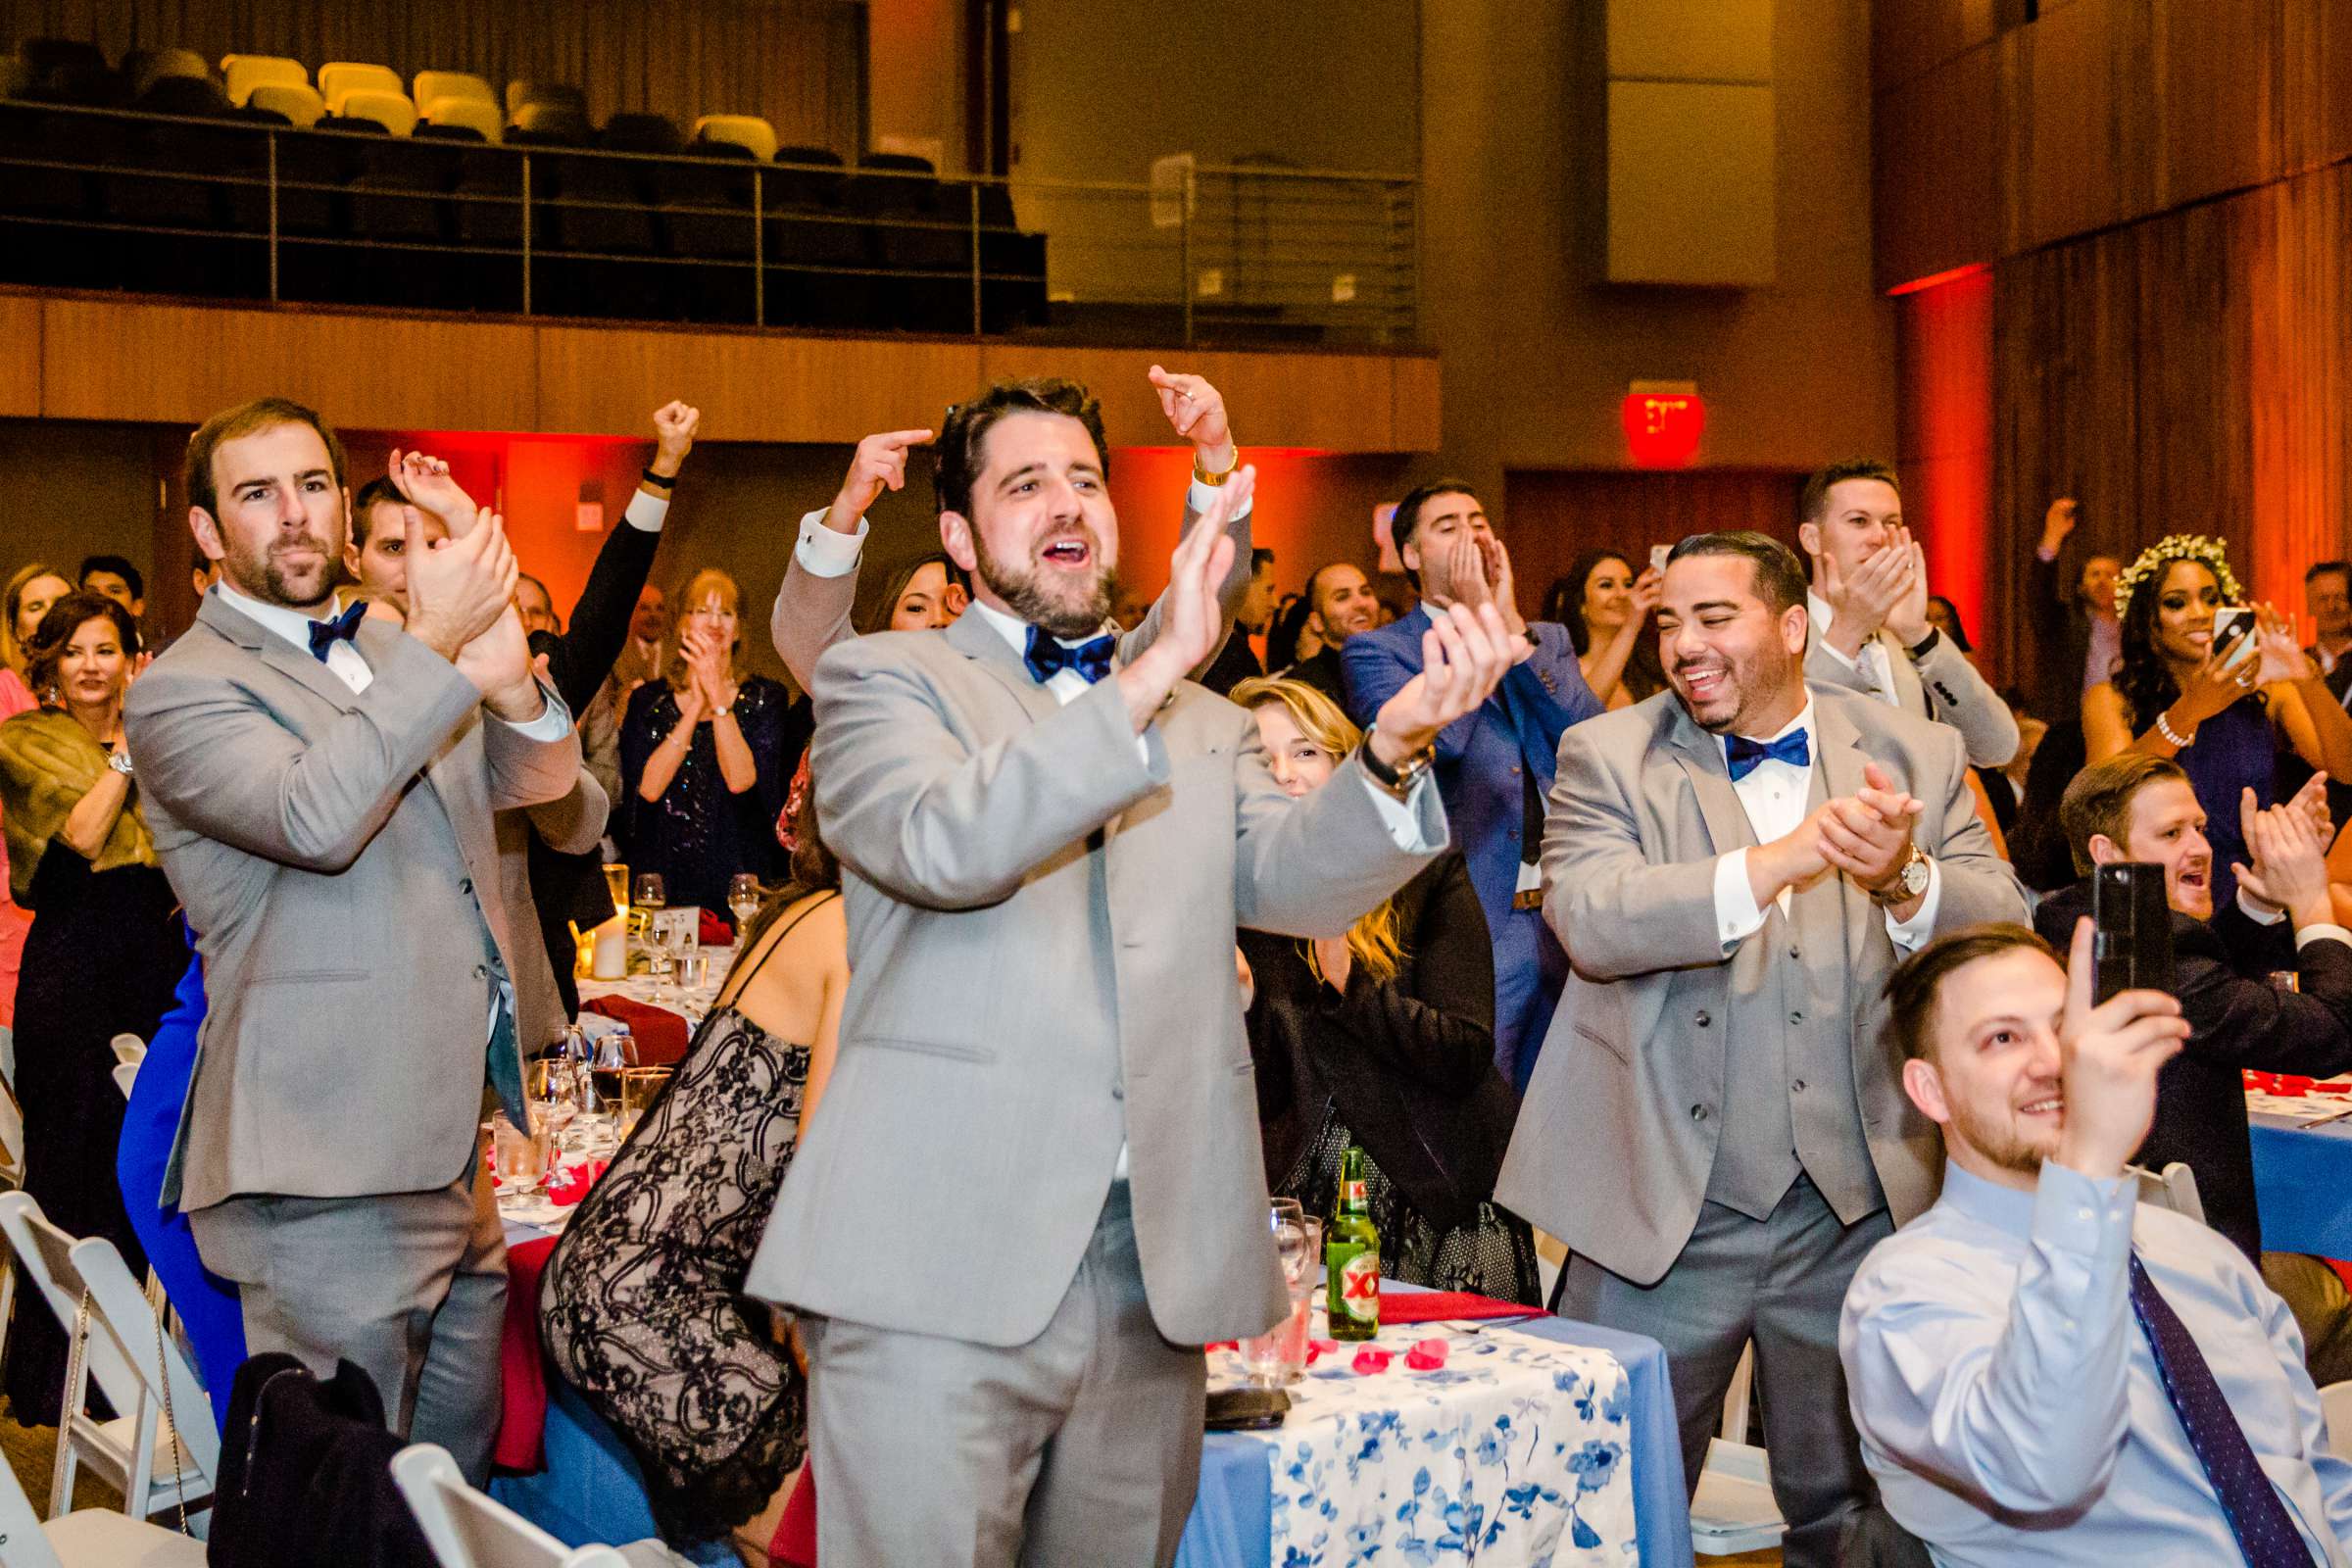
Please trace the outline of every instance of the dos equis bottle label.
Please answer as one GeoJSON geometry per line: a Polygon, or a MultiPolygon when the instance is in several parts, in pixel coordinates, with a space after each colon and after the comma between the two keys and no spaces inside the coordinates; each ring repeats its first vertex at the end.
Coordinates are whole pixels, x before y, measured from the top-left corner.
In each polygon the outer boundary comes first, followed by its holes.
{"type": "Polygon", "coordinates": [[[1335,1212],[1326,1243],[1329,1334],[1336,1341],[1363,1341],[1373,1339],[1379,1326],[1380,1287],[1379,1234],[1370,1217],[1365,1192],[1365,1157],[1360,1148],[1351,1145],[1343,1155],[1335,1212]]]}

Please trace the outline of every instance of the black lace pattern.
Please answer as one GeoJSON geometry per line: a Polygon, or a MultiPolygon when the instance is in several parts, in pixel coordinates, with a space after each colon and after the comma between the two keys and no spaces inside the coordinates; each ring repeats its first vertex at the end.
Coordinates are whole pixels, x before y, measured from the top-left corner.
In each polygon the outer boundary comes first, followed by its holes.
{"type": "Polygon", "coordinates": [[[746,1274],[795,1149],[809,1059],[808,1047],[780,1043],[730,1006],[712,1011],[669,1083],[581,1203],[548,1262],[541,1294],[541,1335],[556,1369],[630,1446],[645,1474],[656,1517],[672,1541],[720,1539],[763,1507],[806,1452],[806,1387],[762,1303],[741,1295],[746,1274]]]}

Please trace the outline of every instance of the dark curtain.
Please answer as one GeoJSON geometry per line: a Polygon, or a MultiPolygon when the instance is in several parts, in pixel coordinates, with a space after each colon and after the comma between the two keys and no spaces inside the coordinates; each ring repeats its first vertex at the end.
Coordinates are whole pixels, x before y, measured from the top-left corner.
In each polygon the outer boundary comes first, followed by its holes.
{"type": "Polygon", "coordinates": [[[664,112],[688,130],[699,114],[748,114],[768,119],[784,144],[824,144],[853,157],[864,142],[865,7],[843,0],[747,0],[659,4],[651,0],[0,0],[0,39],[46,36],[95,41],[115,60],[131,48],[186,47],[214,62],[228,53],[281,54],[306,63],[360,62],[386,65],[408,79],[422,69],[468,71],[486,77],[500,93],[511,78],[545,79],[581,86],[598,122],[614,112],[664,112]]]}

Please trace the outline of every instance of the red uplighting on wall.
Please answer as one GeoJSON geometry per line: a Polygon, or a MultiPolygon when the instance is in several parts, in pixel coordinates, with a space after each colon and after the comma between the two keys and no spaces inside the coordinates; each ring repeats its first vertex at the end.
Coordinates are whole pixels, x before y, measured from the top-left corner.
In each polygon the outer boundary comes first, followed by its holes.
{"type": "Polygon", "coordinates": [[[2002,641],[1987,595],[1993,414],[1992,273],[1976,267],[1946,274],[1897,294],[1898,378],[1902,406],[1904,513],[1927,553],[1931,587],[1952,601],[1985,663],[1997,669],[2002,641]]]}
{"type": "Polygon", "coordinates": [[[1705,426],[1705,403],[1693,387],[1687,383],[1636,383],[1621,403],[1621,419],[1634,466],[1645,468],[1674,468],[1688,466],[1696,455],[1705,426]]]}

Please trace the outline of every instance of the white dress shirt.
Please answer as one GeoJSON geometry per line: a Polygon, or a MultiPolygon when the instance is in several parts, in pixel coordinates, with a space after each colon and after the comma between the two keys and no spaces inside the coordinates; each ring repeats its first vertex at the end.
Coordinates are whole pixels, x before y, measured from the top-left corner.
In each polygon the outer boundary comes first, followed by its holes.
{"type": "Polygon", "coordinates": [[[1901,703],[1893,682],[1886,644],[1875,634],[1864,639],[1856,657],[1850,658],[1827,639],[1835,612],[1818,593],[1808,591],[1808,613],[1813,637],[1830,656],[1848,668],[1858,670],[1870,688],[1868,694],[1890,706],[1900,707],[1901,703]]]}
{"type": "Polygon", "coordinates": [[[1838,1342],[1863,1453],[1892,1517],[1924,1542],[1943,1568],[2149,1568],[2244,1562],[2214,1489],[2187,1439],[2131,1305],[2128,1255],[2135,1250],[2158,1291],[2193,1337],[2259,1461],[2320,1564],[2352,1565],[2352,1466],[2332,1456],[2295,1320],[2235,1247],[2204,1225],[2136,1202],[2134,1179],[2096,1180],[2045,1163],[2034,1192],[1996,1185],[1948,1162],[1938,1203],[1871,1251],[1847,1290],[1838,1342]]]}
{"type": "MultiPolygon", "coordinates": [[[[870,525],[861,515],[855,533],[843,534],[826,525],[827,508],[819,508],[807,513],[801,519],[795,555],[801,568],[814,576],[831,578],[844,575],[858,568],[870,525]]],[[[1189,486],[1187,504],[1192,513],[1203,514],[1215,503],[1220,488],[1206,485],[1195,478],[1189,486]]],[[[1251,506],[1246,504],[1241,514],[1247,515],[1251,506]]]]}
{"type": "MultiPolygon", "coordinates": [[[[1765,741],[1776,742],[1799,729],[1808,732],[1810,763],[1802,767],[1768,757],[1732,785],[1759,846],[1792,832],[1808,814],[1813,770],[1820,765],[1820,743],[1811,697],[1796,717],[1765,741]]],[[[1720,940],[1726,953],[1763,926],[1766,916],[1756,902],[1748,873],[1746,847],[1720,856],[1713,886],[1720,940]]],[[[1940,897],[1940,869],[1929,859],[1929,885],[1919,907],[1907,921],[1886,914],[1887,932],[1898,952],[1907,955],[1924,945],[1932,935],[1940,897]]],[[[1792,888],[1782,888],[1776,899],[1785,917],[1788,915],[1792,888]]],[[[1729,737],[1718,737],[1729,768],[1729,737]]]]}

